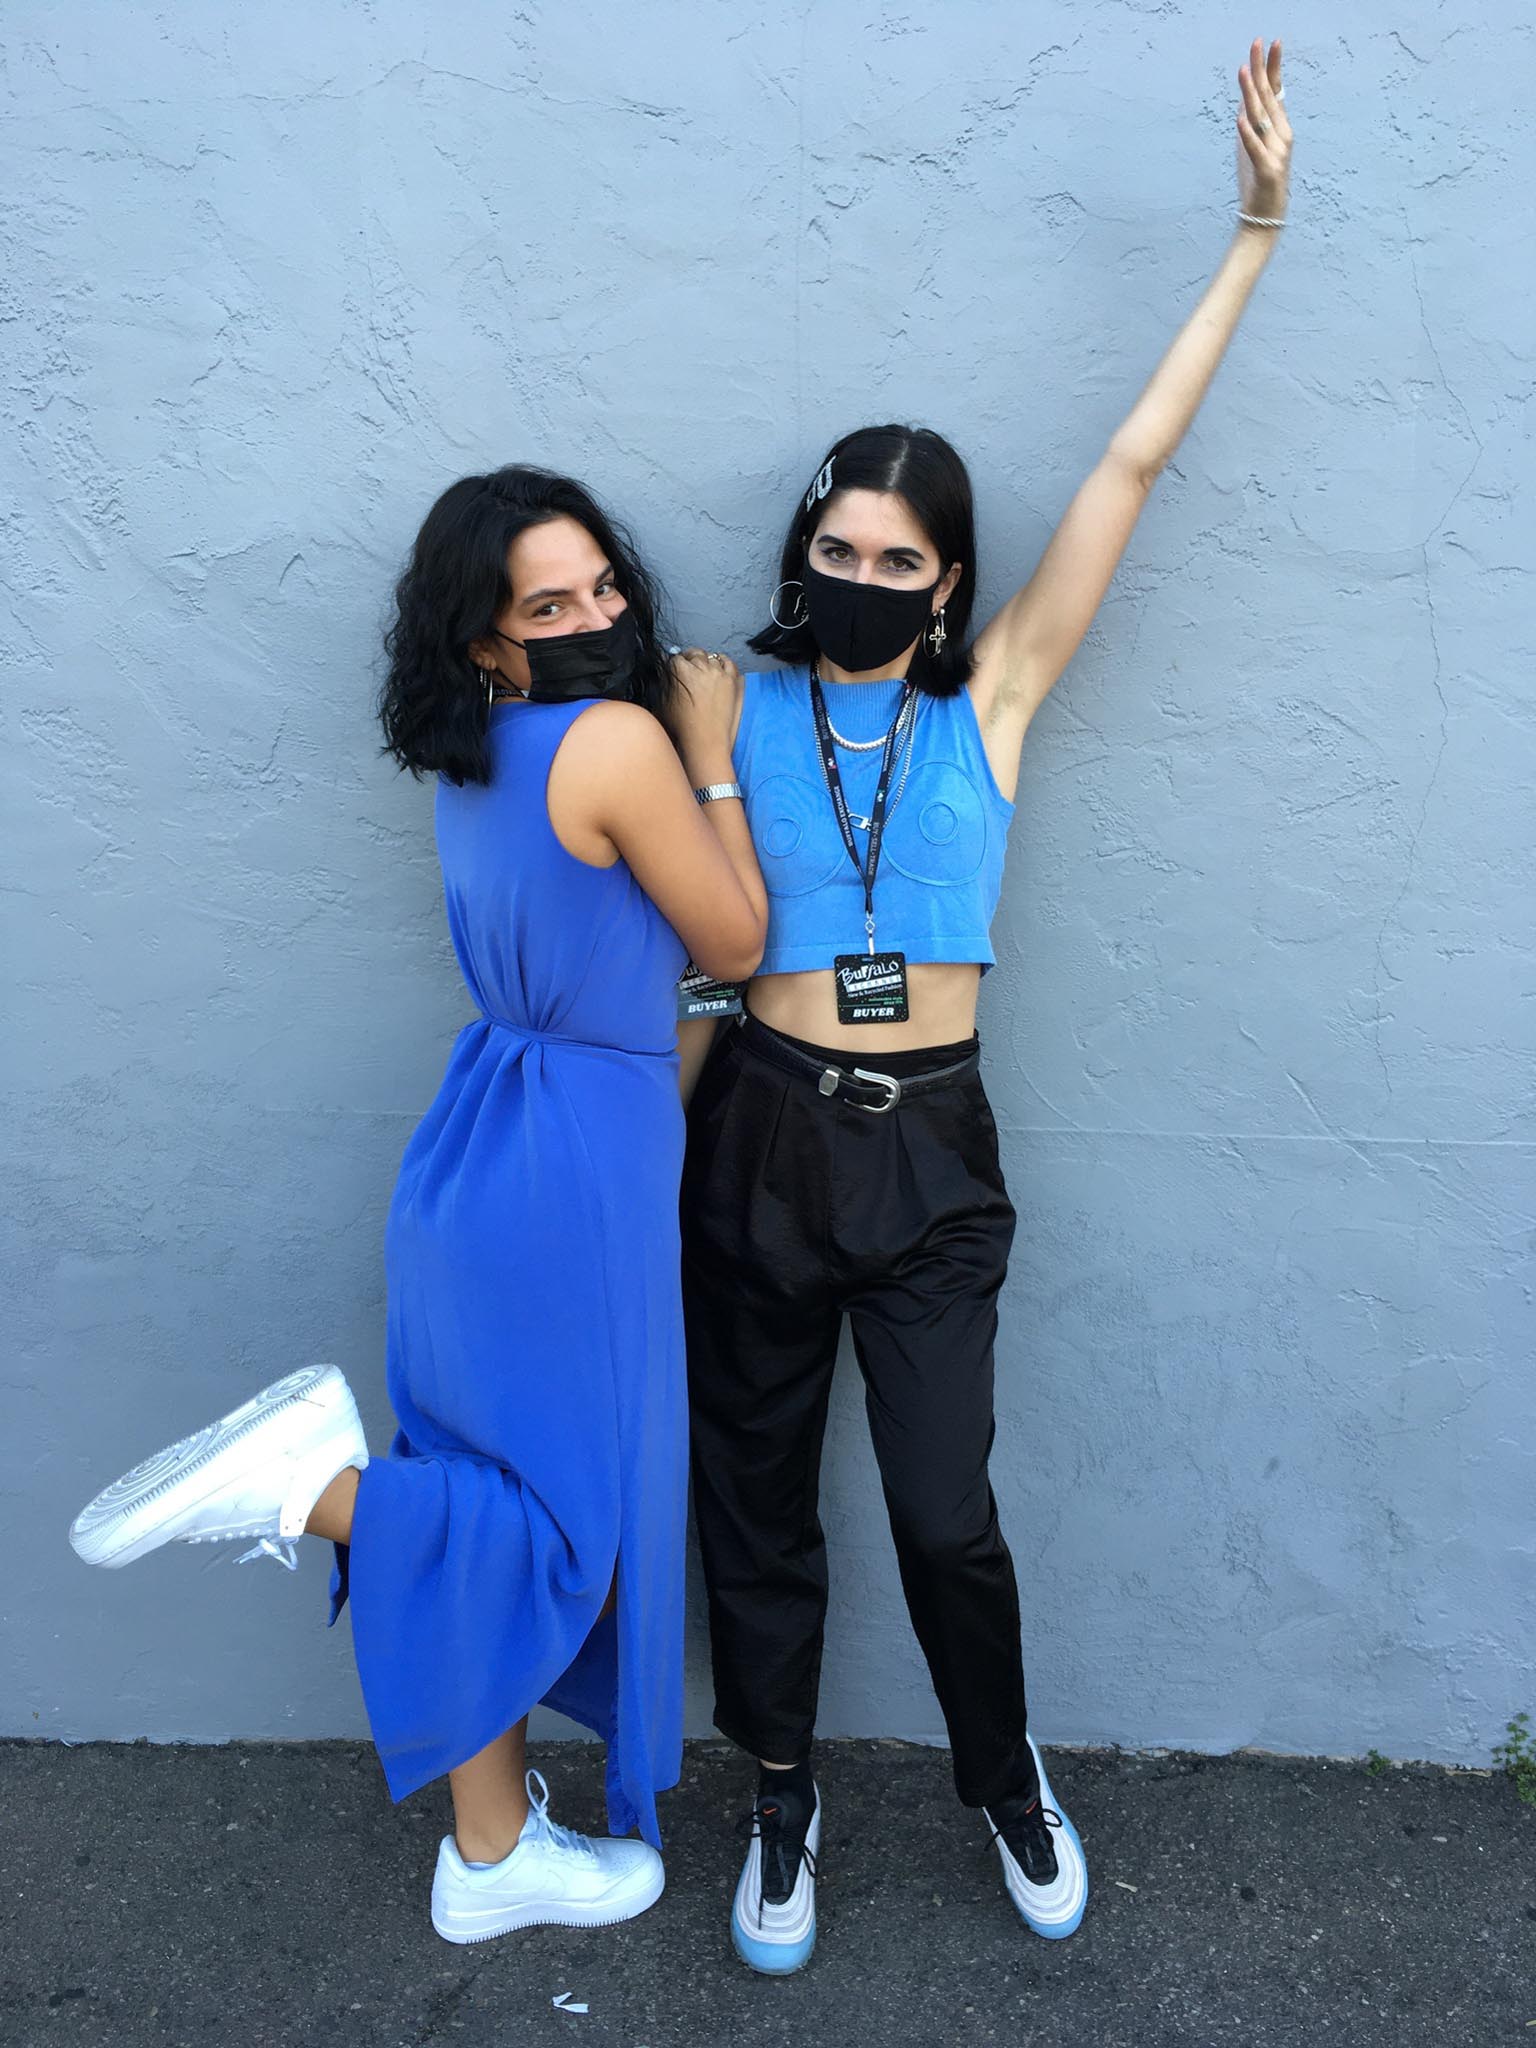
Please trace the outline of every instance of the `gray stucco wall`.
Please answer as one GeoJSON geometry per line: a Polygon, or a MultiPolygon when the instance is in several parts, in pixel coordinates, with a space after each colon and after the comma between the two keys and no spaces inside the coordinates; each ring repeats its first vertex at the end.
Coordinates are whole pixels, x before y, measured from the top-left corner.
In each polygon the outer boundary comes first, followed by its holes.
{"type": "MultiPolygon", "coordinates": [[[[371,667],[388,581],[429,498],[457,473],[518,456],[572,467],[631,519],[671,587],[683,633],[737,649],[762,614],[787,501],[835,431],[890,415],[943,427],[974,462],[990,602],[1019,581],[1225,244],[1234,17],[1214,4],[879,9],[830,0],[785,17],[738,5],[13,5],[3,81],[4,803],[11,1227],[4,1284],[5,1659],[0,1729],[74,1737],[314,1735],[362,1729],[346,1634],[321,1635],[322,1557],[298,1578],[182,1551],[114,1576],[85,1572],[62,1540],[69,1514],[120,1467],[303,1360],[343,1362],[382,1438],[380,1229],[398,1155],[466,1012],[441,920],[427,794],[380,764],[370,723],[371,667]]],[[[1531,36],[1510,4],[1465,19],[1420,3],[1379,31],[1294,0],[1290,102],[1301,133],[1294,227],[1088,641],[1030,738],[983,1027],[1021,1231],[1004,1317],[995,1477],[1023,1586],[1034,1714],[1047,1739],[1484,1759],[1511,1710],[1536,1706],[1531,1337],[1530,506],[1520,428],[1531,388],[1531,133],[1510,80],[1531,36]]],[[[823,1729],[942,1735],[904,1616],[852,1374],[836,1401],[825,1488],[836,1584],[823,1729]]],[[[709,1723],[699,1607],[689,1653],[693,1728],[709,1723]]]]}

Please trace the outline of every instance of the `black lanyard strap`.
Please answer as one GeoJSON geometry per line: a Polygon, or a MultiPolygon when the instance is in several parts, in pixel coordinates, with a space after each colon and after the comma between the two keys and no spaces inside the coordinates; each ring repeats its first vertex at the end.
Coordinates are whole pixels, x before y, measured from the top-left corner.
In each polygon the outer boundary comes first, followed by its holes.
{"type": "Polygon", "coordinates": [[[870,955],[874,953],[875,921],[873,911],[874,886],[880,859],[892,773],[911,718],[915,717],[917,686],[910,680],[905,682],[899,709],[885,741],[875,796],[870,809],[866,855],[860,858],[821,681],[813,671],[810,678],[812,705],[823,772],[846,849],[865,893],[865,926],[870,955]]]}

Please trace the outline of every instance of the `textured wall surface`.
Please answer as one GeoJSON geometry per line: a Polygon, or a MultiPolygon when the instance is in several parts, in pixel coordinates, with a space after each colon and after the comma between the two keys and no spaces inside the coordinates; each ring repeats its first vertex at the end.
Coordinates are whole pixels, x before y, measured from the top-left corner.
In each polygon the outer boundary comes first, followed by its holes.
{"type": "MultiPolygon", "coordinates": [[[[3,1479],[8,1552],[0,1729],[75,1737],[313,1735],[362,1729],[346,1632],[321,1633],[322,1557],[293,1578],[183,1550],[112,1577],[79,1567],[63,1542],[68,1515],[121,1466],[303,1360],[343,1362],[383,1434],[381,1226],[398,1156],[468,1008],[446,943],[425,791],[381,764],[369,714],[386,588],[426,503],[454,475],[514,457],[571,467],[630,518],[671,588],[681,632],[738,649],[763,612],[786,508],[835,432],[892,415],[944,428],[974,464],[989,603],[1018,583],[1225,246],[1235,19],[1213,1],[1037,7],[684,4],[49,5],[11,0],[3,75],[3,828],[8,980],[3,1479]]],[[[1297,0],[1285,29],[1298,142],[1296,222],[1082,652],[1031,733],[983,1029],[1021,1226],[1000,1351],[996,1480],[1024,1591],[1033,1708],[1048,1739],[1485,1759],[1509,1712],[1536,1707],[1531,1371],[1531,730],[1530,320],[1531,33],[1509,0],[1466,15],[1412,0],[1390,32],[1297,0]]],[[[824,1730],[942,1735],[901,1602],[852,1374],[836,1399],[825,1486],[835,1585],[824,1730]]],[[[709,1724],[698,1604],[690,1649],[693,1727],[709,1724]]]]}

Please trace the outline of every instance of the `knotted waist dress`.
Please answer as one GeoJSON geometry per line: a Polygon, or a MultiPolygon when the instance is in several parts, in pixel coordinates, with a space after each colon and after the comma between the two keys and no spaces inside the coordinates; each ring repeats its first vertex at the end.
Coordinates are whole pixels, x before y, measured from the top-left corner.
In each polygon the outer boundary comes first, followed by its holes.
{"type": "Polygon", "coordinates": [[[360,1478],[349,1557],[340,1558],[331,1618],[351,1592],[356,1657],[370,1723],[392,1795],[398,1799],[469,1759],[541,1701],[580,1721],[607,1742],[609,1826],[658,1842],[655,1793],[676,1783],[680,1766],[687,1431],[677,1209],[684,1132],[675,1051],[675,987],[685,948],[622,861],[604,870],[581,863],[560,844],[547,815],[546,783],[559,743],[589,704],[512,704],[491,711],[489,785],[438,785],[436,827],[453,947],[481,1014],[458,1035],[439,1094],[407,1145],[386,1229],[387,1384],[399,1427],[388,1457],[372,1461],[360,1478]],[[598,1620],[617,1572],[616,1610],[598,1620]]]}

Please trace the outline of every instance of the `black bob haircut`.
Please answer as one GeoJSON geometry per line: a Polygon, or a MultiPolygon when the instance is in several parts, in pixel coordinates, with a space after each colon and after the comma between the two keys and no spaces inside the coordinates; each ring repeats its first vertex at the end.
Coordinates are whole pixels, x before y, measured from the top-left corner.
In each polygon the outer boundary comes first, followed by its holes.
{"type": "Polygon", "coordinates": [[[468,651],[472,642],[487,635],[513,595],[508,576],[508,550],[523,530],[565,516],[586,529],[613,568],[615,583],[634,618],[640,650],[632,699],[658,714],[672,695],[671,669],[659,641],[660,594],[628,535],[579,482],[532,466],[511,465],[487,474],[463,478],[444,491],[426,516],[394,593],[395,615],[383,639],[389,666],[377,702],[388,754],[415,775],[436,771],[456,784],[489,782],[491,769],[487,738],[488,712],[485,682],[468,651]]]}
{"type": "MultiPolygon", "coordinates": [[[[972,488],[964,461],[946,439],[930,429],[891,424],[858,429],[834,443],[821,468],[831,470],[830,493],[819,499],[807,492],[798,503],[784,540],[778,572],[779,583],[797,584],[803,575],[808,545],[826,507],[840,490],[860,488],[903,496],[939,556],[942,576],[955,563],[962,565],[959,579],[945,606],[946,642],[939,656],[932,655],[924,635],[911,664],[911,679],[931,695],[952,696],[965,685],[973,669],[969,630],[976,585],[976,540],[972,488]]],[[[786,627],[770,624],[747,643],[754,651],[796,666],[810,665],[818,649],[807,626],[786,627]]]]}

